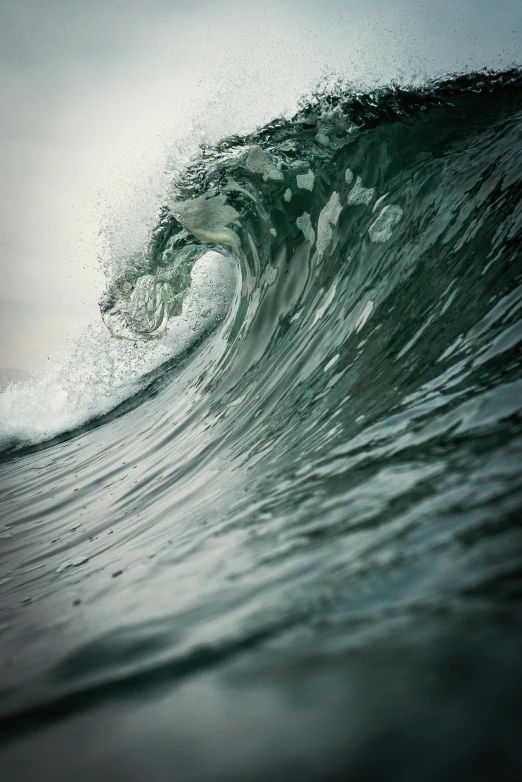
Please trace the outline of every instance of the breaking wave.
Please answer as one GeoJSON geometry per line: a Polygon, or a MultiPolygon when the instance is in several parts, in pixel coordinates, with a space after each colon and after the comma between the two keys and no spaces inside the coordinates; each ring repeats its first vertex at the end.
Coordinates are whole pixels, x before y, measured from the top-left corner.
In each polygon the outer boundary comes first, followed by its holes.
{"type": "MultiPolygon", "coordinates": [[[[522,411],[522,75],[517,70],[457,77],[415,89],[388,87],[364,95],[339,87],[306,100],[292,119],[277,119],[247,137],[232,137],[204,148],[176,179],[147,246],[126,260],[110,278],[100,305],[102,320],[77,346],[75,356],[44,379],[12,385],[2,395],[4,510],[9,521],[4,562],[17,561],[1,582],[6,606],[40,597],[25,657],[2,694],[2,723],[19,739],[45,727],[61,741],[58,716],[85,715],[154,682],[190,681],[241,658],[239,678],[260,677],[270,692],[273,670],[296,665],[314,679],[312,658],[330,673],[347,654],[343,676],[377,650],[403,647],[405,659],[425,659],[428,646],[440,677],[454,646],[462,650],[462,626],[488,628],[501,609],[505,618],[505,644],[514,636],[510,598],[520,594],[522,411]],[[69,598],[80,601],[89,623],[80,622],[69,598]],[[66,612],[50,633],[44,616],[66,612]],[[446,657],[437,656],[441,637],[446,657]]],[[[458,727],[470,752],[487,740],[472,717],[484,678],[480,674],[462,703],[469,720],[458,727]]],[[[314,698],[325,731],[340,719],[337,703],[314,698]]],[[[213,778],[200,757],[200,778],[246,779],[231,759],[213,778]]],[[[371,717],[348,742],[353,760],[370,735],[371,717]]],[[[247,707],[228,722],[231,738],[255,720],[247,707]]],[[[411,716],[412,686],[394,707],[411,716]]],[[[442,715],[450,706],[442,684],[435,698],[442,715]]],[[[3,645],[14,647],[19,620],[14,620],[3,645]]],[[[425,735],[426,742],[449,749],[436,731],[425,735]]],[[[298,716],[274,697],[274,712],[298,716]]],[[[224,702],[233,695],[216,673],[224,702]]],[[[197,687],[190,707],[199,715],[197,687]]],[[[260,742],[272,740],[264,722],[260,742]]],[[[501,699],[495,718],[509,711],[501,699]]],[[[488,634],[484,648],[499,648],[488,634]]],[[[397,741],[409,747],[407,730],[397,741]]]]}

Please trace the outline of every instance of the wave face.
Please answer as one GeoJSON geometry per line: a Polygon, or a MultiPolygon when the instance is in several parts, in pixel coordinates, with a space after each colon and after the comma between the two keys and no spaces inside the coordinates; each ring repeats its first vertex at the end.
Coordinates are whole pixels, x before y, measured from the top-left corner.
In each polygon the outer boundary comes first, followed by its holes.
{"type": "Polygon", "coordinates": [[[507,780],[522,764],[514,726],[520,711],[520,629],[522,465],[522,75],[514,72],[459,77],[412,91],[389,87],[366,96],[339,90],[313,97],[292,120],[277,120],[250,136],[231,138],[206,149],[178,178],[148,246],[110,281],[101,304],[112,380],[95,400],[99,352],[79,355],[73,379],[61,384],[68,412],[43,423],[35,384],[8,388],[3,464],[2,629],[6,675],[0,696],[3,757],[12,779],[36,779],[34,769],[105,778],[122,762],[130,779],[164,779],[176,767],[178,779],[335,779],[405,779],[414,773],[429,781],[494,772],[507,780]]]}

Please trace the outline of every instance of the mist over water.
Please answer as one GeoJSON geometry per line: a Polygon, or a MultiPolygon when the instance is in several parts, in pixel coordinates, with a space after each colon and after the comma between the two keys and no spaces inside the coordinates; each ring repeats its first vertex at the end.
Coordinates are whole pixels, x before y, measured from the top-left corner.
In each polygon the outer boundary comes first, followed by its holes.
{"type": "Polygon", "coordinates": [[[130,780],[518,779],[522,766],[519,744],[520,654],[522,331],[522,77],[520,69],[520,9],[516,3],[424,4],[385,3],[177,4],[4,4],[4,93],[14,110],[2,123],[4,190],[3,378],[0,393],[0,766],[8,780],[126,778],[130,780]]]}

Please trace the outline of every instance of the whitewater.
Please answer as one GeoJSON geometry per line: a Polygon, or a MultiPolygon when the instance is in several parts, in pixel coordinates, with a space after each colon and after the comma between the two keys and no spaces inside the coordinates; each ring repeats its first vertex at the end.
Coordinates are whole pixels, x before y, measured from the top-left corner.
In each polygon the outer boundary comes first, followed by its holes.
{"type": "Polygon", "coordinates": [[[330,74],[284,111],[251,126],[193,128],[163,168],[154,196],[136,206],[136,224],[124,238],[112,211],[96,317],[45,370],[0,392],[0,633],[0,765],[4,779],[151,780],[517,779],[520,773],[522,506],[522,73],[517,65],[370,85],[330,74]]]}

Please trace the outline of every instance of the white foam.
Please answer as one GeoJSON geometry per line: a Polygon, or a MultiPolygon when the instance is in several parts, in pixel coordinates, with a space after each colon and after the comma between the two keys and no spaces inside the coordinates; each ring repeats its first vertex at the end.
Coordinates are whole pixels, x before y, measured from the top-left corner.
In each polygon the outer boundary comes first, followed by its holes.
{"type": "Polygon", "coordinates": [[[263,277],[263,279],[267,287],[273,285],[276,280],[278,276],[278,269],[270,265],[267,265],[263,277]]]}
{"type": "Polygon", "coordinates": [[[360,176],[358,176],[354,185],[348,196],[347,204],[354,206],[363,205],[368,206],[374,197],[375,189],[373,188],[366,188],[362,186],[362,181],[360,176]]]}
{"type": "Polygon", "coordinates": [[[264,181],[282,181],[285,175],[278,168],[271,156],[259,146],[252,146],[247,153],[245,159],[245,165],[251,172],[255,173],[262,174],[264,181]]]}
{"type": "Polygon", "coordinates": [[[329,246],[333,235],[333,228],[336,224],[342,207],[341,207],[339,195],[335,190],[329,200],[321,212],[319,216],[317,228],[317,256],[320,263],[329,246]]]}
{"type": "Polygon", "coordinates": [[[314,190],[313,189],[315,178],[314,173],[310,170],[308,172],[296,176],[296,184],[299,189],[305,189],[310,191],[314,190]]]}
{"type": "Polygon", "coordinates": [[[379,243],[383,243],[389,240],[393,233],[394,228],[401,220],[403,216],[403,209],[397,205],[389,205],[384,207],[376,219],[368,229],[369,236],[372,242],[379,243]]]}
{"type": "Polygon", "coordinates": [[[309,213],[305,212],[296,219],[296,225],[303,233],[305,237],[306,241],[313,245],[315,238],[315,232],[312,226],[310,217],[309,213]]]}

